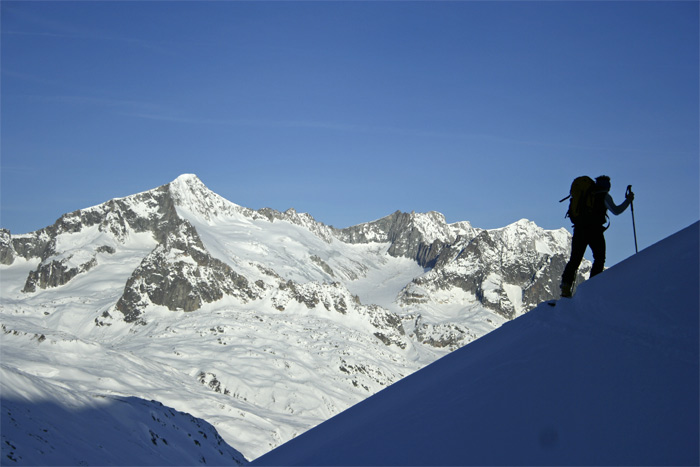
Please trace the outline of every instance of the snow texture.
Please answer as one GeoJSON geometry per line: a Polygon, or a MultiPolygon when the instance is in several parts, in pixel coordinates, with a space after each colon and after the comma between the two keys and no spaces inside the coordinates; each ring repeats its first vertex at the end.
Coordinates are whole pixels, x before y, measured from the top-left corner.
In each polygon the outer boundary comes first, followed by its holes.
{"type": "Polygon", "coordinates": [[[228,446],[209,423],[164,406],[156,401],[148,401],[134,397],[90,396],[23,372],[1,365],[2,387],[2,465],[197,465],[201,464],[240,465],[247,463],[243,455],[228,446]]]}
{"type": "Polygon", "coordinates": [[[21,464],[106,464],[237,463],[255,459],[455,350],[493,331],[556,293],[556,286],[571,243],[566,230],[546,231],[525,219],[498,230],[477,229],[466,222],[447,224],[441,213],[396,213],[376,221],[340,230],[318,223],[309,214],[243,208],[208,190],[195,175],[184,175],[161,187],[64,215],[55,224],[33,233],[14,236],[0,229],[0,325],[2,425],[2,462],[21,464]],[[183,442],[189,455],[177,455],[183,442]]]}
{"type": "Polygon", "coordinates": [[[696,223],[583,284],[574,299],[559,299],[555,307],[545,304],[406,378],[255,461],[252,465],[699,465],[698,348],[699,229],[696,223]]]}

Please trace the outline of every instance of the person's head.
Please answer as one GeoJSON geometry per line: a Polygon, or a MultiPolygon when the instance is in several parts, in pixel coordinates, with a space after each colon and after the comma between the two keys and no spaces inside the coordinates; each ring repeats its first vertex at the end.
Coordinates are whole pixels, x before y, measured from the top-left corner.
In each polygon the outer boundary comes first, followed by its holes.
{"type": "Polygon", "coordinates": [[[602,175],[596,178],[596,187],[601,191],[609,192],[611,187],[610,177],[603,175],[602,175]]]}

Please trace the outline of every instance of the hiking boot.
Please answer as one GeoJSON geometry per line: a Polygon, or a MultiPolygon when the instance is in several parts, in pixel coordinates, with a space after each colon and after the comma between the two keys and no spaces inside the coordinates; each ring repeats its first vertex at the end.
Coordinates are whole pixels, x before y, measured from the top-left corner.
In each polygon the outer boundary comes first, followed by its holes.
{"type": "Polygon", "coordinates": [[[560,287],[561,289],[561,297],[566,298],[571,298],[572,296],[572,284],[566,283],[562,283],[560,287]]]}

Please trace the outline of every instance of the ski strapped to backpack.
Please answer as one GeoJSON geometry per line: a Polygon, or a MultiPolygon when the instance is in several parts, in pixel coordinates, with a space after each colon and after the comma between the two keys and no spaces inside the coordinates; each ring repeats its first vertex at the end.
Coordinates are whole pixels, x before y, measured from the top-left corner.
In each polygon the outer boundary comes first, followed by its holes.
{"type": "MultiPolygon", "coordinates": [[[[607,210],[605,206],[605,197],[609,190],[610,185],[608,177],[600,177],[594,181],[591,177],[585,176],[580,176],[573,180],[570,190],[570,194],[559,201],[560,203],[569,199],[570,201],[568,210],[565,216],[570,218],[574,226],[581,225],[603,225],[608,221],[607,210]]],[[[606,230],[609,226],[609,224],[603,228],[606,230]]]]}

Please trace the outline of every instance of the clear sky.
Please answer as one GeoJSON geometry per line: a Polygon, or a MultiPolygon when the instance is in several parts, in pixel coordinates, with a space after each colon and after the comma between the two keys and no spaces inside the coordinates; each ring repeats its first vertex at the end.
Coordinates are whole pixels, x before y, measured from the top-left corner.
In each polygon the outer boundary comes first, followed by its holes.
{"type": "MultiPolygon", "coordinates": [[[[635,219],[641,249],[699,219],[699,17],[697,1],[678,2],[322,1],[271,2],[151,1],[22,2],[1,1],[1,226],[21,234],[50,225],[62,214],[166,184],[182,173],[195,173],[213,191],[238,204],[252,208],[297,209],[338,228],[378,219],[395,211],[441,211],[449,222],[467,220],[477,227],[497,229],[525,217],[548,229],[570,227],[563,198],[575,176],[608,174],[612,179],[612,196],[619,204],[629,183],[636,193],[635,219]]],[[[613,219],[608,233],[608,266],[635,253],[630,210],[613,219]]]]}

